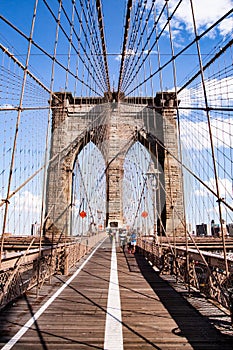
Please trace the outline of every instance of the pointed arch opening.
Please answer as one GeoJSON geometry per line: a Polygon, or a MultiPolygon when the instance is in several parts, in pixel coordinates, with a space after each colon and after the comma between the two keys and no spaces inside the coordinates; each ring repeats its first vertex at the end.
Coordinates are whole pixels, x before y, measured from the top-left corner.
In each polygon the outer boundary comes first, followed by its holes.
{"type": "Polygon", "coordinates": [[[106,167],[104,159],[99,149],[95,146],[93,142],[89,142],[78,155],[75,160],[73,169],[72,190],[71,226],[70,231],[72,236],[83,236],[93,234],[104,229],[105,225],[106,211],[106,167]]]}
{"type": "Polygon", "coordinates": [[[151,155],[147,149],[140,142],[136,142],[129,149],[125,157],[124,166],[123,189],[123,209],[125,226],[129,229],[136,230],[139,235],[154,235],[155,231],[155,226],[157,221],[156,200],[156,177],[152,174],[151,169],[155,170],[153,160],[151,155]]]}

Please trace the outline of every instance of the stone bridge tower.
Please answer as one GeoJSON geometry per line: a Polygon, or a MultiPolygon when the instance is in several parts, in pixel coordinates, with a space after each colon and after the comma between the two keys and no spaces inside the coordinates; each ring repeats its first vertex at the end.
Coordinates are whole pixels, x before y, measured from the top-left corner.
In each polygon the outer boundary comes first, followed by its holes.
{"type": "Polygon", "coordinates": [[[98,145],[106,163],[107,196],[106,211],[106,223],[115,222],[123,223],[122,190],[121,186],[124,174],[123,166],[125,155],[134,142],[139,141],[148,149],[154,160],[154,167],[159,170],[158,174],[160,186],[156,196],[156,208],[159,214],[157,225],[157,231],[159,235],[164,235],[164,230],[169,235],[174,235],[174,229],[177,235],[184,235],[184,230],[183,226],[184,218],[181,171],[179,164],[176,160],[178,156],[178,150],[176,116],[176,101],[172,92],[157,93],[156,98],[140,98],[140,103],[135,104],[135,100],[128,99],[123,97],[121,101],[108,103],[104,99],[90,98],[73,98],[72,93],[56,93],[53,98],[52,105],[53,114],[52,119],[51,149],[47,181],[46,214],[45,235],[50,239],[69,235],[72,191],[72,176],[74,163],[78,154],[89,141],[95,142],[98,137],[98,145]]]}

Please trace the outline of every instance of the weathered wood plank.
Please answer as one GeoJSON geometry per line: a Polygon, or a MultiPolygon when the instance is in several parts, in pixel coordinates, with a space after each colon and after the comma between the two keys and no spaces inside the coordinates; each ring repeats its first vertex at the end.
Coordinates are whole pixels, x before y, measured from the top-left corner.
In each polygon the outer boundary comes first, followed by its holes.
{"type": "MultiPolygon", "coordinates": [[[[198,349],[203,350],[232,349],[233,331],[227,336],[222,334],[210,323],[208,319],[195,309],[185,297],[185,292],[183,288],[175,290],[168,282],[172,283],[167,276],[163,278],[156,273],[143,257],[121,252],[118,247],[117,251],[119,284],[121,299],[124,350],[139,349],[161,349],[165,350],[176,349],[198,349]]],[[[96,252],[80,273],[65,289],[16,344],[15,349],[65,349],[103,349],[107,303],[111,257],[110,243],[106,241],[96,252]]],[[[70,276],[57,276],[52,278],[52,283],[44,286],[40,293],[40,297],[36,299],[32,291],[23,298],[18,299],[17,302],[0,313],[0,345],[3,346],[25,323],[39,308],[70,276]]],[[[200,305],[203,312],[208,310],[209,304],[205,299],[200,305]]],[[[215,308],[212,304],[212,312],[215,313],[215,308]]],[[[221,311],[218,318],[222,317],[221,311]]],[[[211,317],[210,311],[207,317],[211,317]]]]}

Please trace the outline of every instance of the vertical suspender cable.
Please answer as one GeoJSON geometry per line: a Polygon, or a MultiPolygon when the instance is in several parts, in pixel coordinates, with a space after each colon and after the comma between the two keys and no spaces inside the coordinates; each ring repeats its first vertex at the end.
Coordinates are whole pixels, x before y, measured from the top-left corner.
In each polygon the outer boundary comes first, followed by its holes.
{"type": "MultiPolygon", "coordinates": [[[[171,49],[171,53],[173,58],[172,63],[173,75],[175,94],[175,106],[177,111],[178,129],[178,134],[179,154],[180,162],[183,163],[182,156],[182,149],[180,131],[180,122],[178,106],[177,87],[177,83],[176,70],[174,50],[172,36],[171,30],[170,17],[168,3],[166,5],[167,9],[167,13],[169,32],[170,43],[171,49]]],[[[188,289],[190,289],[189,267],[189,257],[188,240],[187,229],[186,225],[185,204],[183,187],[183,167],[180,167],[181,173],[182,198],[183,202],[184,220],[185,239],[186,253],[186,265],[187,273],[188,285],[188,289]]],[[[171,205],[172,207],[173,219],[174,221],[174,204],[172,201],[171,205]]]]}
{"type": "Polygon", "coordinates": [[[8,181],[7,193],[5,201],[5,209],[3,221],[2,234],[1,238],[0,257],[0,265],[1,267],[1,263],[4,243],[5,234],[5,230],[8,212],[9,202],[9,198],[11,186],[13,170],[14,166],[15,157],[17,144],[18,134],[19,129],[23,103],[25,89],[27,77],[27,72],[29,64],[30,55],[34,30],[35,21],[37,10],[38,0],[35,0],[34,11],[32,19],[30,34],[29,38],[28,39],[28,47],[27,51],[26,62],[24,70],[22,85],[21,90],[18,110],[16,123],[15,127],[15,131],[13,147],[11,159],[10,169],[8,181]]]}
{"type": "Polygon", "coordinates": [[[196,40],[196,44],[198,55],[200,69],[202,85],[203,89],[205,104],[207,121],[211,147],[213,165],[214,169],[215,182],[216,186],[217,198],[219,213],[221,232],[223,246],[224,258],[226,273],[227,277],[229,274],[228,264],[227,260],[226,249],[224,233],[223,226],[222,215],[221,200],[219,188],[218,174],[217,173],[216,163],[214,147],[212,131],[210,117],[210,112],[208,104],[208,100],[205,82],[202,61],[197,30],[196,26],[196,22],[194,13],[193,2],[194,1],[190,0],[191,9],[193,22],[194,31],[196,40]]]}
{"type": "MultiPolygon", "coordinates": [[[[46,135],[45,148],[45,159],[44,163],[45,165],[43,181],[42,200],[41,216],[40,229],[39,256],[41,255],[42,241],[42,237],[44,224],[47,218],[46,217],[47,213],[45,213],[46,200],[47,182],[48,168],[47,170],[48,165],[49,147],[49,136],[50,130],[51,110],[51,106],[53,91],[54,80],[55,64],[57,48],[58,43],[59,25],[61,13],[61,1],[59,4],[58,16],[57,20],[56,33],[54,45],[53,59],[52,64],[51,70],[50,87],[50,98],[49,100],[50,104],[50,108],[48,112],[47,131],[46,135]]],[[[38,294],[38,288],[37,290],[37,296],[38,294]]],[[[39,274],[38,277],[39,279],[39,274]]]]}

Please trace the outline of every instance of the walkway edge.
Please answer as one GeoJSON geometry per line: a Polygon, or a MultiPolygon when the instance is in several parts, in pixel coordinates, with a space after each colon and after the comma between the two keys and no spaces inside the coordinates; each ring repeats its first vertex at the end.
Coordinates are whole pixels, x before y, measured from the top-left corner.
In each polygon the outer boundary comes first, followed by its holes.
{"type": "Polygon", "coordinates": [[[21,338],[27,331],[43,313],[53,302],[62,292],[73,280],[81,271],[97,250],[102,244],[103,242],[106,238],[103,239],[100,244],[98,244],[88,257],[69,279],[66,281],[64,283],[45,303],[35,314],[32,318],[28,320],[20,330],[16,333],[14,337],[9,340],[1,349],[2,350],[10,350],[21,338]]]}

